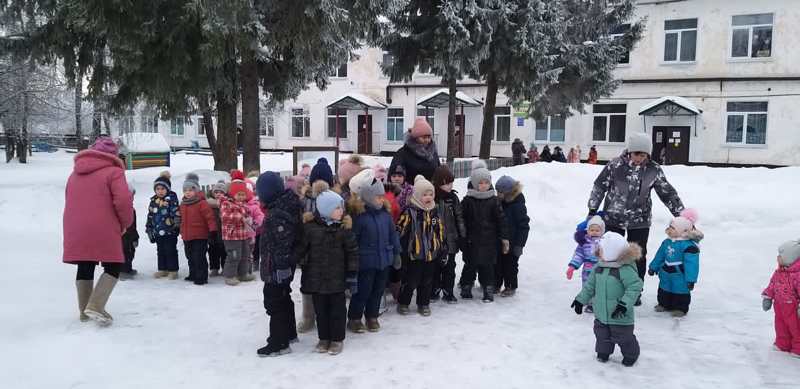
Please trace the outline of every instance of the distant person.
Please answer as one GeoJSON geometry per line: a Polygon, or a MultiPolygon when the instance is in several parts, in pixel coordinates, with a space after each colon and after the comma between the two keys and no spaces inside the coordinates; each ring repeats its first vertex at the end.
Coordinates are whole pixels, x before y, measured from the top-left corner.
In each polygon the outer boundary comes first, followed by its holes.
{"type": "Polygon", "coordinates": [[[596,148],[593,144],[590,148],[589,154],[588,158],[587,163],[592,164],[597,164],[598,160],[598,156],[596,148]]]}
{"type": "Polygon", "coordinates": [[[556,162],[566,163],[567,161],[566,157],[563,151],[560,146],[556,146],[553,153],[552,160],[556,162]]]}
{"type": "Polygon", "coordinates": [[[571,148],[568,154],[567,158],[567,162],[570,163],[580,163],[581,161],[581,154],[582,152],[579,145],[578,147],[577,144],[575,147],[571,148]]]}
{"type": "Polygon", "coordinates": [[[527,154],[528,159],[528,163],[534,163],[538,162],[540,157],[536,145],[532,143],[531,142],[529,150],[527,154]]]}
{"type": "Polygon", "coordinates": [[[540,155],[540,161],[543,162],[552,162],[552,155],[550,150],[549,145],[545,145],[540,155]]]}
{"type": "Polygon", "coordinates": [[[519,138],[515,138],[512,144],[512,149],[513,163],[515,166],[520,165],[524,163],[524,157],[527,151],[525,149],[523,142],[519,138]]]}

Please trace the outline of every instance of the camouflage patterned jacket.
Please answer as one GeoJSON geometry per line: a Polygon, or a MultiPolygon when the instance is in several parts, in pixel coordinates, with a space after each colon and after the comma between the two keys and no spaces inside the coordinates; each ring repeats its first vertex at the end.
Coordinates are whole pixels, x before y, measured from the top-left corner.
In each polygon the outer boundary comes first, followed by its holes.
{"type": "Polygon", "coordinates": [[[597,210],[603,202],[605,214],[604,220],[608,226],[626,229],[648,228],[651,224],[652,212],[651,190],[655,189],[657,195],[675,217],[685,208],[675,189],[667,180],[661,167],[656,163],[650,160],[639,166],[632,166],[628,155],[625,151],[621,156],[609,162],[595,181],[588,203],[588,209],[597,210]]]}

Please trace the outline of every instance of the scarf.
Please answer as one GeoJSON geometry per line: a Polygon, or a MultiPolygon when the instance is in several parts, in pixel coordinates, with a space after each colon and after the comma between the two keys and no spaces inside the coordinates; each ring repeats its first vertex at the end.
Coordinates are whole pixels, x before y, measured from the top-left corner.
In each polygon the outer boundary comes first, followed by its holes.
{"type": "Polygon", "coordinates": [[[431,163],[435,163],[436,160],[438,160],[438,154],[436,150],[434,142],[432,142],[426,145],[416,142],[417,141],[408,134],[405,141],[405,145],[412,153],[425,160],[431,163]]]}
{"type": "Polygon", "coordinates": [[[436,205],[435,201],[430,204],[432,205],[426,206],[425,206],[415,198],[412,196],[409,201],[414,206],[420,209],[421,210],[428,212],[434,209],[436,205]]]}
{"type": "Polygon", "coordinates": [[[182,198],[181,204],[184,205],[192,205],[199,202],[200,201],[200,197],[197,195],[196,194],[194,198],[188,199],[185,197],[182,198]]]}
{"type": "Polygon", "coordinates": [[[481,200],[489,199],[490,198],[496,196],[496,193],[494,189],[491,189],[487,191],[483,192],[481,192],[475,189],[471,188],[467,190],[467,192],[466,196],[475,198],[481,200]]]}

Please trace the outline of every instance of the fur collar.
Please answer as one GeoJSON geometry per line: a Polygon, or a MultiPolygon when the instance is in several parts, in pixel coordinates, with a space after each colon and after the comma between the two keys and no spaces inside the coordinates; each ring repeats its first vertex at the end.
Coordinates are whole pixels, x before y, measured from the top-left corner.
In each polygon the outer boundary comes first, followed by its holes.
{"type": "Polygon", "coordinates": [[[307,197],[314,198],[315,198],[321,193],[327,190],[329,190],[329,185],[323,180],[316,180],[311,186],[310,197],[307,192],[307,197]]]}
{"type": "MultiPolygon", "coordinates": [[[[358,216],[364,213],[368,210],[367,204],[355,193],[351,193],[350,198],[347,200],[346,207],[348,214],[355,216],[358,216]]],[[[391,202],[384,198],[382,202],[383,208],[384,209],[391,214],[392,206],[391,202]]]]}
{"type": "Polygon", "coordinates": [[[616,261],[611,262],[600,259],[598,262],[598,266],[602,267],[615,268],[619,268],[626,265],[634,265],[635,267],[636,260],[642,256],[642,250],[640,246],[634,243],[630,243],[619,259],[616,261]]]}
{"type": "Polygon", "coordinates": [[[513,187],[512,191],[508,193],[504,194],[503,198],[506,203],[511,203],[515,201],[522,192],[522,184],[518,181],[513,187]]]}

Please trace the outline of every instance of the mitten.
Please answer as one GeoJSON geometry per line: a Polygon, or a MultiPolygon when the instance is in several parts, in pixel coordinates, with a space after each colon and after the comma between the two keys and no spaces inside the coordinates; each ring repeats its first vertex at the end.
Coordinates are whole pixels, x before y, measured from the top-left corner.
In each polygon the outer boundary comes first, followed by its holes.
{"type": "Polygon", "coordinates": [[[351,296],[357,294],[358,290],[357,273],[355,272],[349,272],[346,281],[351,294],[351,296]]]}
{"type": "Polygon", "coordinates": [[[274,276],[274,280],[277,284],[282,285],[288,285],[292,282],[293,272],[291,268],[285,269],[279,269],[275,270],[274,276]]]}
{"type": "Polygon", "coordinates": [[[521,256],[523,252],[523,247],[519,246],[514,246],[512,252],[514,256],[518,258],[521,257],[521,256]]]}
{"type": "Polygon", "coordinates": [[[395,270],[400,270],[402,266],[402,259],[400,255],[395,255],[394,260],[392,266],[395,270]]]}
{"type": "Polygon", "coordinates": [[[573,278],[573,274],[575,270],[572,266],[568,266],[566,273],[566,276],[568,280],[571,280],[573,278]]]}
{"type": "Polygon", "coordinates": [[[574,308],[575,312],[579,315],[583,313],[583,304],[576,300],[575,299],[572,303],[571,307],[574,308]]]}
{"type": "Polygon", "coordinates": [[[596,215],[597,214],[597,210],[595,209],[589,209],[588,213],[587,218],[588,219],[596,215]]]}
{"type": "MultiPolygon", "coordinates": [[[[772,299],[766,297],[762,297],[762,308],[765,312],[770,310],[772,306],[773,302],[772,299]]],[[[800,306],[798,306],[799,313],[800,315],[800,306]]]]}
{"type": "Polygon", "coordinates": [[[623,318],[627,311],[627,308],[623,305],[622,304],[618,304],[615,309],[612,313],[611,317],[615,319],[618,319],[623,318]]]}
{"type": "Polygon", "coordinates": [[[138,248],[138,240],[135,241],[134,242],[133,240],[132,245],[134,249],[138,248]]]}
{"type": "Polygon", "coordinates": [[[687,288],[691,291],[694,289],[695,283],[691,282],[687,284],[687,288]]]}
{"type": "Polygon", "coordinates": [[[648,269],[648,275],[650,276],[654,276],[656,274],[654,270],[650,269],[648,269]]]}
{"type": "Polygon", "coordinates": [[[508,240],[504,239],[502,241],[501,239],[502,249],[502,253],[504,254],[508,254],[510,250],[510,243],[508,240]]]}
{"type": "Polygon", "coordinates": [[[448,264],[449,258],[450,257],[446,254],[443,254],[440,258],[440,264],[443,268],[444,267],[448,264]]]}

